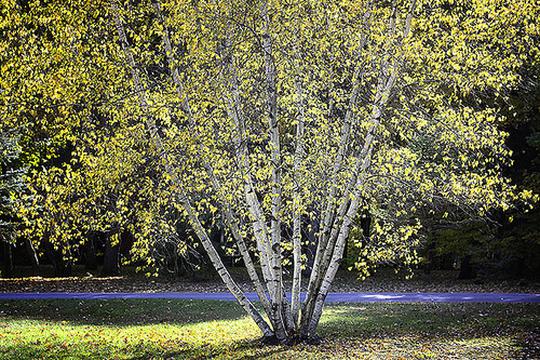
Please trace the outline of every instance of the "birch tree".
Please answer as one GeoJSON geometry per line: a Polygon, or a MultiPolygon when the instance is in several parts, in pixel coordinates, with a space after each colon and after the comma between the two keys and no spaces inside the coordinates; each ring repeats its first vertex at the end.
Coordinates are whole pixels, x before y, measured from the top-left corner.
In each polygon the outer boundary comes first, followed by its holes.
{"type": "Polygon", "coordinates": [[[489,93],[502,101],[521,82],[523,68],[538,61],[538,7],[528,1],[507,2],[474,0],[452,1],[307,1],[283,2],[263,0],[246,2],[159,0],[134,2],[73,0],[34,7],[24,18],[15,2],[7,6],[5,29],[34,20],[36,28],[20,27],[33,42],[20,44],[13,33],[6,41],[12,54],[27,56],[32,72],[4,56],[3,67],[20,71],[31,86],[21,87],[9,71],[3,77],[3,116],[18,118],[24,112],[17,104],[24,102],[42,109],[51,105],[29,97],[20,89],[37,89],[60,102],[60,118],[71,124],[92,124],[91,135],[101,128],[87,119],[90,110],[98,108],[107,122],[128,121],[147,142],[144,150],[156,155],[155,171],[161,174],[159,186],[169,190],[171,203],[182,212],[222,280],[269,342],[317,341],[317,327],[350,234],[361,213],[369,211],[374,223],[368,238],[361,243],[356,269],[365,277],[380,264],[412,265],[416,260],[415,249],[422,224],[418,214],[435,213],[441,204],[451,204],[454,210],[468,216],[487,217],[492,209],[505,209],[535,200],[532,192],[518,192],[501,173],[512,157],[504,143],[506,135],[498,126],[502,118],[497,108],[485,106],[481,98],[489,93]],[[238,250],[261,303],[261,310],[253,305],[223,263],[209,236],[209,226],[202,215],[210,213],[222,217],[230,238],[238,250]],[[310,247],[316,248],[308,277],[302,277],[310,247]],[[314,233],[314,244],[309,244],[307,233],[314,233]]]}

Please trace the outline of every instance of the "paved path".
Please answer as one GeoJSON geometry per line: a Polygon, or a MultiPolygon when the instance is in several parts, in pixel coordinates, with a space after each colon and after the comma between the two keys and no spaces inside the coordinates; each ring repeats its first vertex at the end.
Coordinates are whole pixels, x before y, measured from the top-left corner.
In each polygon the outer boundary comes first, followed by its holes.
{"type": "MultiPolygon", "coordinates": [[[[328,293],[327,302],[338,303],[361,303],[382,302],[405,303],[415,303],[419,302],[426,303],[540,303],[540,294],[510,293],[392,293],[359,292],[355,293],[328,293]]],[[[89,300],[132,299],[172,299],[195,300],[211,300],[234,301],[234,297],[228,293],[171,292],[155,293],[82,293],[49,292],[45,293],[0,293],[0,300],[39,300],[62,299],[89,300]]],[[[254,293],[245,293],[251,301],[257,301],[259,297],[254,293]]]]}

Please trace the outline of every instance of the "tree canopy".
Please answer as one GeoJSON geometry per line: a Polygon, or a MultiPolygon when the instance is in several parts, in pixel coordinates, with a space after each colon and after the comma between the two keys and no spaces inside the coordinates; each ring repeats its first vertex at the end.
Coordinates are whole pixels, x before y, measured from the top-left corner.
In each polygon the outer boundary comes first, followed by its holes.
{"type": "Polygon", "coordinates": [[[22,129],[23,156],[30,166],[27,191],[21,192],[18,214],[23,220],[22,232],[38,241],[46,235],[54,246],[65,242],[78,247],[90,231],[131,231],[139,239],[138,258],[147,258],[160,237],[173,237],[178,219],[186,220],[225,283],[266,335],[284,342],[297,337],[313,339],[325,299],[343,255],[350,232],[363,213],[371,214],[371,233],[358,242],[359,256],[355,266],[363,276],[380,263],[414,264],[422,221],[426,216],[484,218],[494,211],[528,207],[536,198],[530,190],[518,190],[502,172],[512,156],[505,144],[501,107],[509,107],[508,94],[522,82],[524,68],[538,63],[539,7],[529,1],[448,0],[442,1],[280,1],[228,2],[169,0],[159,1],[10,1],[4,2],[0,11],[0,99],[3,127],[22,129]],[[270,320],[266,322],[230,276],[208,234],[216,221],[225,222],[230,240],[240,253],[270,320]],[[302,268],[311,263],[306,302],[301,303],[302,268]],[[286,299],[284,277],[291,269],[291,300],[286,299]],[[309,260],[309,241],[314,242],[314,254],[309,260]]]}

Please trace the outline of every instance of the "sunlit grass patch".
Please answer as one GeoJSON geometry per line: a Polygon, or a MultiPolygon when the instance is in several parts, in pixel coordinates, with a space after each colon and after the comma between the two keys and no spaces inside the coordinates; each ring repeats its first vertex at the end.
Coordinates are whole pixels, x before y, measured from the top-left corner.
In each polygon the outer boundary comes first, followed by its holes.
{"type": "Polygon", "coordinates": [[[79,359],[190,358],[271,358],[286,359],[354,358],[365,359],[390,358],[398,359],[473,358],[506,359],[516,357],[522,350],[522,341],[526,334],[534,331],[540,319],[540,307],[536,305],[468,304],[359,304],[328,306],[319,331],[326,341],[320,346],[299,345],[294,347],[272,346],[261,347],[258,341],[260,335],[258,329],[235,303],[207,301],[142,300],[87,301],[57,300],[53,301],[16,301],[0,303],[0,359],[66,358],[79,359]]]}

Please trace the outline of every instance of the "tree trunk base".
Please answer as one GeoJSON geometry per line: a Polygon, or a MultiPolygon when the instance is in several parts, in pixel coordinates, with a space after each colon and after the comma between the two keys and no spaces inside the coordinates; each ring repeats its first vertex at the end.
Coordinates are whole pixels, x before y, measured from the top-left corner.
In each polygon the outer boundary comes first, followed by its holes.
{"type": "Polygon", "coordinates": [[[299,336],[289,337],[283,340],[279,340],[275,335],[273,336],[265,336],[260,339],[260,343],[263,345],[267,345],[274,346],[279,345],[292,346],[300,344],[311,345],[319,345],[323,342],[323,338],[322,338],[317,335],[309,337],[303,337],[299,336]]]}
{"type": "Polygon", "coordinates": [[[323,343],[323,338],[317,335],[312,335],[314,336],[306,337],[301,337],[300,339],[300,343],[306,344],[309,345],[319,345],[323,343]]]}
{"type": "Polygon", "coordinates": [[[263,345],[281,345],[282,343],[278,340],[276,336],[264,336],[260,339],[260,343],[263,345]]]}
{"type": "Polygon", "coordinates": [[[460,267],[460,271],[458,277],[459,280],[468,280],[476,278],[476,272],[470,256],[465,256],[461,261],[460,267]]]}

